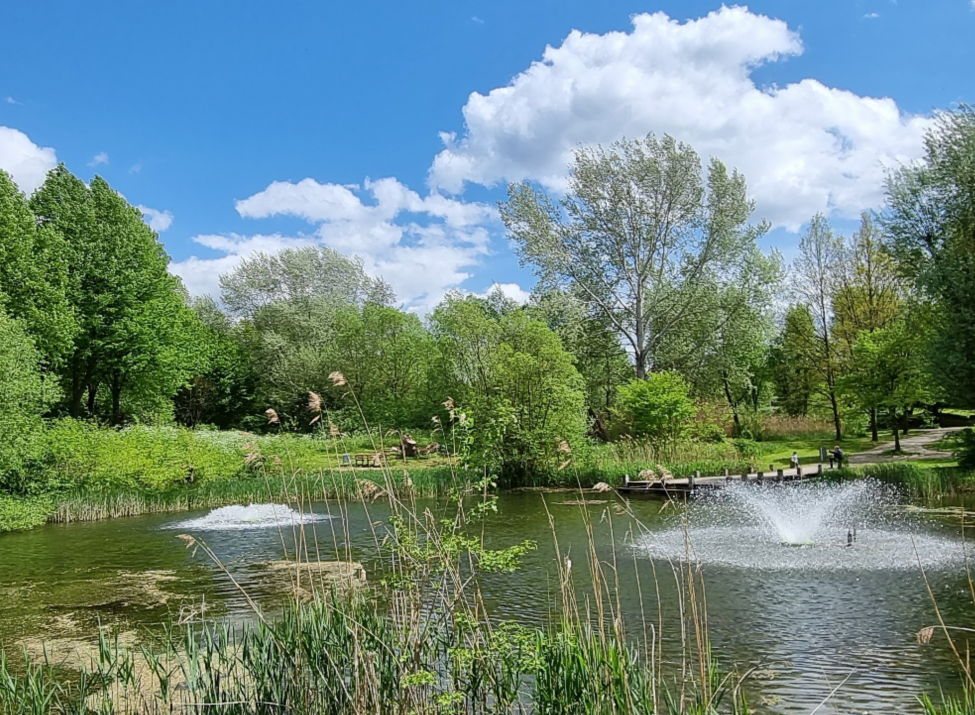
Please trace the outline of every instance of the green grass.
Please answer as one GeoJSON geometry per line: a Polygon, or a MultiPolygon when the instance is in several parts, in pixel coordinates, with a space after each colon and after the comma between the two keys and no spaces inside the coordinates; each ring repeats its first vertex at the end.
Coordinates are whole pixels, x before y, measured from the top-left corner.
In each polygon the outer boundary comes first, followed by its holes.
{"type": "Polygon", "coordinates": [[[950,495],[975,491],[975,472],[959,468],[953,465],[942,465],[917,462],[899,461],[866,465],[829,472],[829,479],[848,479],[871,478],[881,482],[897,486],[910,494],[927,499],[932,499],[944,495],[950,495]]]}

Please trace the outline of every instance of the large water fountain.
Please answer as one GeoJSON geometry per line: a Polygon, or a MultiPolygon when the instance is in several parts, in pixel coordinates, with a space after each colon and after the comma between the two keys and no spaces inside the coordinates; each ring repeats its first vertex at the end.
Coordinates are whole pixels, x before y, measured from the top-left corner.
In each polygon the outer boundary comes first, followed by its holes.
{"type": "Polygon", "coordinates": [[[652,555],[744,568],[767,569],[915,569],[946,565],[964,559],[960,541],[917,529],[897,503],[895,493],[870,479],[840,484],[818,483],[749,485],[735,483],[691,501],[669,529],[647,533],[640,542],[652,555]]]}

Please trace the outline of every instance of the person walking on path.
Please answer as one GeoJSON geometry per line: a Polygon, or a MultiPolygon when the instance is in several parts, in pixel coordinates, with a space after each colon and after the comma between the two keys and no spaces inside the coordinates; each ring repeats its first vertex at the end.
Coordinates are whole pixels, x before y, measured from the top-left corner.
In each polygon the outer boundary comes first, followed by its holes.
{"type": "Polygon", "coordinates": [[[799,475],[800,463],[800,459],[797,452],[794,451],[791,457],[791,467],[795,470],[797,475],[799,475]]]}
{"type": "Polygon", "coordinates": [[[830,468],[834,468],[834,460],[836,464],[836,468],[842,468],[842,463],[845,456],[843,450],[836,444],[833,449],[830,453],[830,468]]]}

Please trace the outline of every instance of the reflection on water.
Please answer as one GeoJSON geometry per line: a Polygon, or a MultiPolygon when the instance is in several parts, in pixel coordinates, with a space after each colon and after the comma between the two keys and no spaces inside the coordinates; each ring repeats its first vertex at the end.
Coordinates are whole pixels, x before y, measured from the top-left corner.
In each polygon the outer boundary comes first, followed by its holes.
{"type": "MultiPolygon", "coordinates": [[[[955,668],[942,637],[925,646],[917,644],[916,631],[936,621],[920,569],[906,555],[912,536],[947,621],[969,627],[975,619],[961,558],[961,543],[958,524],[931,517],[879,529],[877,520],[861,523],[856,545],[845,547],[845,529],[809,548],[784,548],[756,524],[692,524],[691,545],[705,574],[709,629],[714,655],[724,664],[756,669],[749,691],[761,713],[810,713],[847,675],[850,679],[817,713],[920,712],[914,696],[920,691],[956,687],[955,668]]],[[[228,517],[212,513],[157,515],[86,524],[50,525],[28,532],[0,535],[0,639],[7,648],[29,636],[61,637],[69,624],[75,634],[92,631],[98,622],[118,622],[125,632],[172,620],[205,602],[209,614],[234,619],[247,618],[248,605],[229,578],[201,553],[186,549],[175,535],[188,530],[206,541],[237,581],[263,606],[271,607],[283,597],[281,587],[268,578],[267,562],[293,557],[295,531],[277,522],[266,528],[210,530],[207,525],[228,517]]],[[[678,594],[668,560],[686,553],[683,530],[676,515],[656,501],[633,502],[636,521],[604,505],[563,506],[564,494],[549,500],[556,527],[553,535],[540,493],[518,493],[501,496],[498,515],[484,527],[487,546],[497,548],[532,538],[539,543],[518,572],[484,577],[484,601],[495,617],[544,625],[557,596],[556,548],[573,562],[580,603],[586,603],[588,588],[588,538],[580,509],[590,510],[599,559],[616,565],[630,635],[642,638],[641,612],[656,623],[658,607],[651,566],[657,570],[665,642],[679,643],[678,594]]],[[[378,569],[376,524],[388,516],[388,506],[381,502],[369,505],[331,506],[331,519],[306,524],[304,547],[313,558],[361,561],[369,577],[378,569]]],[[[328,506],[315,504],[314,513],[328,515],[328,506]]],[[[438,511],[438,504],[425,502],[417,506],[438,511]]]]}

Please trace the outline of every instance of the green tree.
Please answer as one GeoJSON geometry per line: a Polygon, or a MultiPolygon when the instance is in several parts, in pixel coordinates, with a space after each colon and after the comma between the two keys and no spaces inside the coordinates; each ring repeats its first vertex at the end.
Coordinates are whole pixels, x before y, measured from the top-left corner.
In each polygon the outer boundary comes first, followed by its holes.
{"type": "Polygon", "coordinates": [[[66,296],[67,266],[63,239],[53,226],[39,224],[26,199],[6,173],[0,170],[0,308],[4,308],[10,316],[18,318],[40,352],[44,365],[49,368],[59,366],[70,351],[76,328],[74,317],[66,296]]]}
{"type": "Polygon", "coordinates": [[[32,461],[37,459],[37,438],[43,429],[42,415],[56,397],[56,390],[43,378],[40,366],[41,355],[35,348],[31,339],[20,323],[0,309],[0,488],[10,491],[21,492],[29,489],[31,481],[30,469],[32,461]]]}
{"type": "Polygon", "coordinates": [[[805,347],[812,339],[813,331],[811,313],[806,305],[793,305],[788,309],[779,333],[770,346],[767,361],[767,366],[774,386],[776,402],[787,414],[795,416],[808,415],[813,396],[821,382],[819,373],[806,352],[805,347]]]}
{"type": "Polygon", "coordinates": [[[193,339],[198,363],[189,382],[180,388],[174,400],[176,418],[181,423],[191,427],[201,424],[211,424],[223,429],[235,427],[249,427],[260,411],[255,401],[256,375],[250,351],[238,331],[210,296],[193,299],[190,304],[197,317],[193,339]]]}
{"type": "Polygon", "coordinates": [[[127,414],[148,414],[172,408],[166,404],[186,379],[193,361],[185,358],[193,344],[187,340],[194,315],[186,306],[179,280],[167,273],[168,257],[154,232],[145,224],[140,213],[98,176],[87,186],[61,166],[50,172],[43,186],[31,197],[31,205],[39,220],[57,230],[64,237],[68,269],[67,297],[79,326],[72,349],[62,371],[71,416],[103,414],[118,425],[127,414]],[[103,386],[110,393],[104,401],[98,393],[103,386]]]}
{"type": "Polygon", "coordinates": [[[532,319],[524,309],[499,310],[487,300],[473,296],[452,295],[446,298],[431,316],[431,325],[438,347],[440,384],[464,411],[464,429],[472,432],[474,463],[494,471],[510,483],[529,475],[554,471],[566,457],[565,445],[578,447],[583,444],[586,424],[583,384],[570,355],[562,346],[558,336],[540,321],[532,319]]]}
{"type": "MultiPolygon", "coordinates": [[[[859,230],[855,232],[845,251],[843,265],[837,270],[838,278],[832,299],[833,313],[832,330],[839,361],[842,365],[842,372],[858,370],[854,347],[860,332],[870,332],[890,326],[901,317],[903,289],[903,280],[893,259],[883,246],[880,231],[867,212],[863,212],[859,230]]],[[[868,411],[873,442],[878,440],[877,410],[872,408],[868,411]]]]}
{"type": "Polygon", "coordinates": [[[755,413],[771,396],[771,383],[765,367],[768,347],[774,330],[774,304],[780,283],[781,261],[777,252],[768,257],[754,247],[748,260],[753,264],[743,274],[739,283],[731,285],[713,284],[711,289],[703,292],[700,300],[707,305],[699,311],[700,318],[683,331],[673,333],[663,342],[659,354],[660,367],[680,372],[688,381],[698,397],[725,400],[731,409],[736,433],[742,432],[741,410],[747,409],[755,413]]]}
{"type": "Polygon", "coordinates": [[[646,437],[653,441],[672,445],[687,434],[695,409],[694,403],[689,394],[690,386],[681,375],[672,370],[651,374],[644,380],[637,379],[620,388],[618,411],[635,436],[646,437]]]}
{"type": "Polygon", "coordinates": [[[887,413],[895,441],[895,450],[900,451],[900,428],[910,411],[917,406],[933,401],[935,394],[925,360],[926,340],[925,320],[916,315],[908,319],[898,321],[889,327],[860,333],[853,349],[859,369],[840,379],[837,387],[863,408],[882,410],[887,413]]]}
{"type": "Polygon", "coordinates": [[[804,330],[795,332],[792,337],[798,344],[798,349],[803,352],[822,379],[818,384],[831,409],[836,439],[842,439],[842,427],[836,385],[841,372],[841,363],[832,328],[834,312],[833,297],[836,293],[845,256],[843,240],[834,234],[825,216],[818,214],[813,217],[807,230],[800,238],[799,251],[793,264],[792,287],[797,297],[808,310],[809,322],[801,326],[804,330]]]}
{"type": "Polygon", "coordinates": [[[935,330],[931,342],[931,366],[948,399],[960,406],[975,407],[975,362],[970,358],[975,352],[975,297],[975,107],[962,105],[953,111],[939,113],[925,140],[925,155],[921,161],[892,173],[888,178],[887,205],[881,219],[901,268],[936,306],[932,319],[935,330]]]}
{"type": "Polygon", "coordinates": [[[753,285],[742,277],[752,266],[751,258],[758,238],[766,232],[767,224],[748,225],[754,204],[748,200],[744,177],[712,158],[705,177],[698,154],[691,147],[666,136],[659,140],[650,134],[645,139],[623,140],[606,149],[602,147],[578,149],[569,175],[566,196],[556,201],[527,183],[509,185],[507,201],[500,204],[501,216],[523,262],[533,266],[543,289],[568,288],[581,297],[619,332],[634,360],[637,378],[642,378],[657,365],[657,349],[670,334],[684,332],[706,316],[710,302],[702,299],[716,286],[753,285]]]}
{"type": "Polygon", "coordinates": [[[593,434],[604,441],[609,439],[608,423],[616,400],[618,388],[632,379],[633,371],[629,357],[621,345],[618,332],[600,313],[592,311],[584,300],[562,290],[535,293],[526,309],[531,316],[546,323],[559,337],[564,348],[573,355],[576,367],[584,381],[587,408],[592,425],[593,434]]]}
{"type": "Polygon", "coordinates": [[[335,369],[341,371],[360,399],[366,416],[371,422],[400,427],[428,424],[436,405],[443,399],[430,398],[427,383],[435,349],[432,338],[415,315],[385,306],[368,303],[360,308],[348,307],[338,314],[333,356],[335,369]]]}

